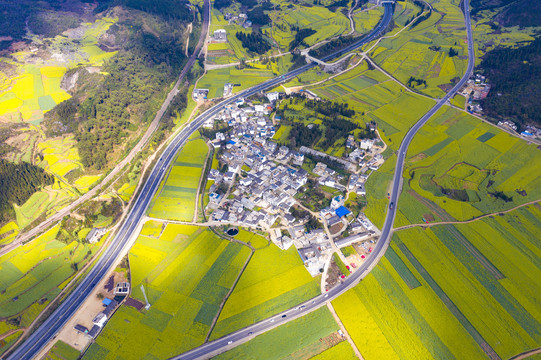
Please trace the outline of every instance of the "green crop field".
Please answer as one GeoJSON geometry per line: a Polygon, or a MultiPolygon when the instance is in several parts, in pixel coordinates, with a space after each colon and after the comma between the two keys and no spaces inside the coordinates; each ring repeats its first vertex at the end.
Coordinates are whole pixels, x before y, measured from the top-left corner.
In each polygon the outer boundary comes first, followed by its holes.
{"type": "Polygon", "coordinates": [[[491,125],[481,122],[467,114],[451,108],[444,108],[415,136],[409,149],[405,172],[404,192],[398,204],[399,211],[396,221],[397,226],[413,223],[421,223],[424,213],[439,220],[467,220],[486,213],[493,213],[541,198],[541,158],[536,147],[506,133],[491,125]]]}
{"type": "MultiPolygon", "coordinates": [[[[248,342],[238,346],[231,350],[213,358],[218,360],[235,359],[283,359],[287,358],[296,359],[307,359],[322,352],[328,348],[328,345],[319,340],[338,330],[339,328],[326,306],[321,308],[302,317],[287,323],[256,337],[248,342]]],[[[338,349],[341,353],[347,354],[348,349],[345,346],[338,349]]],[[[340,345],[345,343],[351,353],[353,352],[350,345],[344,341],[340,345]]],[[[334,347],[326,351],[333,351],[334,347]]]]}
{"type": "MultiPolygon", "coordinates": [[[[467,63],[466,33],[464,28],[463,15],[456,1],[448,0],[444,0],[431,4],[434,8],[429,18],[412,27],[412,26],[395,37],[384,39],[371,53],[377,63],[405,85],[411,77],[426,80],[426,85],[415,86],[416,90],[434,97],[441,97],[445,93],[440,86],[448,86],[465,72],[467,63]],[[451,48],[459,54],[450,58],[449,53],[451,48]]],[[[417,10],[409,15],[402,15],[399,9],[398,14],[406,21],[411,19],[417,10]]],[[[397,19],[398,23],[402,22],[397,19]]]]}
{"type": "Polygon", "coordinates": [[[88,261],[93,253],[98,249],[102,242],[92,245],[79,243],[75,241],[68,244],[55,240],[59,227],[55,227],[28,244],[18,247],[0,258],[0,313],[0,329],[4,332],[13,329],[27,327],[61,290],[66,284],[66,280],[70,279],[75,273],[75,269],[81,269],[88,261]],[[19,326],[15,326],[12,320],[10,325],[6,322],[14,318],[18,319],[19,326]]]}
{"type": "Polygon", "coordinates": [[[43,119],[43,115],[57,104],[70,98],[69,94],[60,88],[61,79],[67,70],[80,64],[93,65],[101,65],[103,61],[113,56],[117,52],[106,52],[100,49],[97,45],[98,38],[104,34],[118,19],[104,18],[97,20],[93,23],[84,24],[82,37],[75,39],[69,39],[64,36],[58,36],[50,40],[50,46],[53,51],[57,50],[60,53],[68,47],[72,49],[71,59],[67,68],[64,61],[58,62],[51,58],[43,64],[37,65],[33,64],[25,64],[25,59],[30,53],[19,52],[11,54],[18,62],[10,62],[17,66],[18,75],[12,78],[7,78],[3,72],[0,78],[0,120],[10,120],[25,121],[39,124],[43,119]],[[1,86],[6,83],[12,86],[1,86]]]}
{"type": "Polygon", "coordinates": [[[286,251],[280,250],[274,243],[256,250],[248,266],[244,272],[230,297],[226,303],[215,328],[210,337],[217,338],[268,317],[274,314],[289,308],[320,293],[318,280],[312,278],[306,270],[297,252],[293,247],[286,251]]]}
{"type": "Polygon", "coordinates": [[[539,347],[541,343],[541,316],[539,299],[535,294],[541,290],[539,263],[540,250],[538,240],[541,236],[540,207],[532,205],[505,215],[481,220],[468,224],[437,226],[427,230],[411,229],[399,231],[394,237],[388,252],[377,267],[356,287],[334,301],[334,307],[365,359],[473,358],[477,359],[486,358],[491,347],[501,359],[506,359],[527,350],[539,347]]]}
{"type": "MultiPolygon", "coordinates": [[[[126,360],[143,358],[166,359],[202,344],[219,309],[221,303],[236,279],[250,252],[249,248],[240,244],[220,239],[208,229],[185,225],[168,224],[158,238],[144,235],[140,235],[129,253],[130,268],[133,292],[131,296],[143,302],[145,301],[141,288],[143,286],[151,306],[149,310],[137,311],[134,307],[122,306],[109,321],[104,330],[85,355],[84,359],[116,359],[120,356],[126,360]]],[[[145,225],[142,233],[156,234],[155,228],[158,224],[153,222],[145,225]]]]}
{"type": "Polygon", "coordinates": [[[194,215],[196,200],[196,194],[198,190],[200,180],[208,152],[208,148],[204,140],[200,139],[189,140],[180,152],[168,174],[166,180],[149,206],[149,216],[159,218],[176,220],[191,221],[194,215]]]}
{"type": "Polygon", "coordinates": [[[337,77],[327,81],[310,89],[322,97],[338,101],[345,101],[359,113],[364,113],[363,121],[376,121],[380,130],[380,135],[391,149],[397,149],[403,136],[406,132],[434,103],[430,100],[409,92],[394,82],[377,70],[369,70],[364,62],[363,64],[337,77]]]}
{"type": "Polygon", "coordinates": [[[254,68],[248,68],[241,70],[231,67],[213,70],[208,71],[197,83],[197,87],[201,89],[209,89],[208,99],[219,98],[224,95],[224,87],[225,83],[238,84],[241,86],[233,86],[233,93],[236,93],[247,88],[254,86],[274,76],[273,72],[258,64],[253,64],[254,68]]]}
{"type": "Polygon", "coordinates": [[[80,357],[80,352],[67,344],[59,340],[55,344],[43,359],[46,360],[76,360],[80,357]]]}

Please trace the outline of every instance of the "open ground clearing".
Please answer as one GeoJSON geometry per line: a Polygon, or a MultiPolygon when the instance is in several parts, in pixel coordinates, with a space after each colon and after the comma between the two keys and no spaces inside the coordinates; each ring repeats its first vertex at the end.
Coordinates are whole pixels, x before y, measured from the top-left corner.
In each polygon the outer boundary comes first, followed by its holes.
{"type": "Polygon", "coordinates": [[[299,303],[315,296],[320,292],[319,278],[312,278],[306,270],[295,248],[284,251],[273,244],[266,246],[259,246],[255,244],[264,244],[265,240],[258,235],[241,232],[239,240],[252,243],[256,250],[233,292],[225,304],[214,330],[211,335],[211,339],[217,338],[292,307],[299,303]]]}
{"type": "Polygon", "coordinates": [[[379,265],[356,287],[334,301],[333,304],[342,321],[365,359],[472,358],[486,358],[491,349],[502,359],[507,359],[526,350],[539,347],[541,340],[541,317],[539,301],[535,295],[541,288],[538,259],[541,253],[539,242],[541,209],[533,205],[502,216],[485,219],[468,224],[437,226],[429,230],[412,229],[397,232],[389,249],[379,265]]]}
{"type": "Polygon", "coordinates": [[[145,300],[141,288],[143,287],[151,305],[150,309],[140,311],[130,306],[121,306],[85,355],[84,359],[117,359],[120,355],[125,359],[140,359],[145,357],[163,359],[182,353],[203,343],[222,302],[249,256],[250,249],[238,243],[223,240],[207,229],[194,226],[170,224],[166,225],[155,222],[146,224],[129,254],[132,289],[131,297],[145,304],[145,300]]]}

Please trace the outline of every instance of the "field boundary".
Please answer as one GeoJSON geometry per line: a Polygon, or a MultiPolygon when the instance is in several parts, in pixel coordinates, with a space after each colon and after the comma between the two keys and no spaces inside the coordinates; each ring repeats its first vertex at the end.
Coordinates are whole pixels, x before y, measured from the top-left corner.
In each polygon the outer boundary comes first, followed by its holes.
{"type": "Polygon", "coordinates": [[[520,208],[525,207],[531,205],[540,205],[538,204],[541,200],[541,199],[536,199],[538,200],[531,201],[506,210],[500,211],[499,212],[486,214],[475,217],[469,220],[459,221],[449,221],[428,223],[422,223],[412,224],[394,228],[394,231],[398,231],[416,227],[428,228],[433,226],[442,225],[465,224],[480,220],[484,218],[493,216],[500,215],[511,212],[520,208]]]}
{"type": "MultiPolygon", "coordinates": [[[[234,290],[240,279],[242,275],[247,267],[255,252],[255,251],[252,247],[240,242],[240,243],[245,245],[249,247],[251,251],[249,257],[248,257],[234,282],[229,291],[223,299],[219,306],[218,311],[212,322],[208,332],[203,343],[207,343],[216,325],[222,310],[225,304],[234,290]]],[[[219,236],[221,236],[217,232],[213,231],[219,236]]]]}

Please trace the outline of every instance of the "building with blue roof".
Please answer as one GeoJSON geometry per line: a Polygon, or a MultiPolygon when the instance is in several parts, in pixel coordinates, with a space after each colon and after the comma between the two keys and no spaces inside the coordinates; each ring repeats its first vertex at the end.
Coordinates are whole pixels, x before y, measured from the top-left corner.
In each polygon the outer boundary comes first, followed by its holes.
{"type": "Polygon", "coordinates": [[[345,207],[343,206],[341,206],[335,210],[335,214],[339,217],[341,218],[347,215],[351,214],[351,211],[345,207]]]}

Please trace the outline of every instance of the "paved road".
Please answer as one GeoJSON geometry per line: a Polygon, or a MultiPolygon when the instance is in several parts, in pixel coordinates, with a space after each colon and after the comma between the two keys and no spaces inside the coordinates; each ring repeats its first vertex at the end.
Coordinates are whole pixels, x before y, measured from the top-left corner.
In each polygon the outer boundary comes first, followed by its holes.
{"type": "MultiPolygon", "coordinates": [[[[69,296],[45,322],[18,348],[7,358],[13,360],[32,359],[62,328],[94,289],[96,285],[107,273],[111,269],[117,258],[131,246],[131,238],[140,223],[151,200],[159,186],[175,156],[189,137],[202,126],[206,120],[216,115],[228,105],[233,104],[237,99],[250,96],[269,88],[273,88],[282,82],[287,81],[316,66],[318,64],[312,63],[241,92],[223,101],[205,112],[184,128],[168,146],[158,160],[134,204],[111,244],[89,273],[69,296]]],[[[325,57],[326,60],[339,56],[377,38],[383,33],[392,19],[393,9],[392,5],[386,5],[384,15],[381,21],[372,32],[359,41],[336,53],[325,57]]],[[[207,31],[210,14],[210,1],[206,0],[204,7],[204,18],[202,31],[207,31]]],[[[194,54],[198,53],[199,49],[195,49],[194,54]]]]}
{"type": "MultiPolygon", "coordinates": [[[[389,202],[394,204],[388,210],[380,239],[376,244],[369,259],[359,267],[355,273],[346,278],[344,282],[322,295],[316,297],[300,305],[257,323],[191,350],[171,359],[182,360],[208,358],[246,341],[253,337],[324,306],[326,302],[335,298],[356,285],[364,278],[379,261],[384,254],[391,240],[393,225],[396,212],[396,205],[401,191],[402,181],[402,176],[407,150],[414,136],[417,132],[465,83],[472,73],[474,65],[474,55],[469,8],[469,0],[464,0],[464,6],[465,22],[467,30],[468,44],[468,66],[466,72],[457,84],[409,130],[399,148],[395,173],[389,202]]],[[[388,5],[385,5],[386,15],[388,15],[388,5]]]]}
{"type": "MultiPolygon", "coordinates": [[[[145,184],[141,193],[113,241],[90,272],[81,283],[49,318],[18,348],[7,358],[12,360],[32,359],[62,328],[93,290],[96,284],[103,278],[126,248],[132,235],[144,213],[150,201],[174,156],[180,147],[195,129],[190,124],[190,131],[182,131],[169,146],[159,160],[145,184]]],[[[180,84],[181,79],[191,68],[196,60],[196,55],[202,47],[206,38],[210,16],[210,7],[209,0],[205,0],[203,21],[200,40],[193,54],[184,68],[175,86],[180,84]]],[[[172,90],[168,97],[169,103],[175,95],[172,90]]],[[[81,204],[81,197],[74,203],[81,204]]],[[[167,107],[159,111],[163,114],[167,107]]],[[[157,116],[161,116],[159,112],[157,116]]]]}

